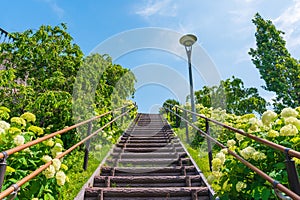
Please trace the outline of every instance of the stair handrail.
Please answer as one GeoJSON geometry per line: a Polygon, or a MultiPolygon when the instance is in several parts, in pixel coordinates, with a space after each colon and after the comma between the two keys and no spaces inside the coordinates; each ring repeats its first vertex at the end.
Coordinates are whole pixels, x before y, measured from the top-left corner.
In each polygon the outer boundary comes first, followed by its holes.
{"type": "Polygon", "coordinates": [[[7,37],[9,41],[10,39],[14,40],[14,38],[10,33],[5,30],[1,28],[0,29],[0,42],[3,35],[4,35],[3,43],[4,41],[5,43],[5,41],[7,37]]]}
{"type": "MultiPolygon", "coordinates": [[[[0,199],[2,199],[6,197],[11,194],[12,194],[16,195],[20,187],[27,182],[39,174],[52,164],[53,160],[50,161],[41,166],[33,172],[20,180],[17,183],[13,184],[5,190],[4,191],[0,193],[0,199]]],[[[55,157],[54,159],[59,159],[63,157],[85,142],[89,140],[91,138],[96,135],[105,128],[107,127],[120,118],[124,116],[130,112],[128,111],[130,111],[136,107],[132,107],[118,116],[116,117],[94,132],[90,134],[79,142],[74,145],[65,151],[55,157]]],[[[128,105],[116,109],[95,117],[72,126],[71,127],[75,128],[79,126],[78,124],[82,125],[90,122],[100,117],[121,109],[132,104],[128,104],[128,105]]],[[[55,135],[56,135],[62,132],[58,131],[57,131],[55,135]]]]}
{"type": "Polygon", "coordinates": [[[87,120],[83,121],[69,127],[67,127],[63,129],[37,139],[26,143],[22,145],[18,146],[2,152],[0,152],[0,159],[7,158],[8,156],[25,149],[39,143],[51,138],[57,135],[60,135],[69,131],[73,129],[88,123],[107,115],[117,111],[128,106],[129,104],[122,107],[116,109],[99,115],[91,118],[87,120]]]}
{"type": "MultiPolygon", "coordinates": [[[[232,151],[225,145],[221,143],[210,135],[209,132],[208,123],[209,121],[228,129],[241,134],[254,140],[262,143],[277,150],[281,150],[288,155],[293,156],[298,158],[300,152],[296,151],[274,143],[252,135],[241,130],[232,127],[222,123],[218,121],[204,116],[195,112],[182,108],[177,105],[173,105],[165,102],[166,105],[178,108],[184,111],[188,112],[206,120],[206,125],[207,125],[206,129],[207,133],[198,128],[197,126],[169,108],[165,107],[163,108],[171,112],[180,118],[191,126],[202,134],[207,140],[209,142],[214,141],[219,147],[227,149],[228,153],[233,156],[245,165],[254,171],[259,175],[270,183],[271,183],[274,189],[278,189],[286,194],[290,197],[294,199],[300,199],[299,192],[300,188],[296,187],[299,182],[298,176],[291,177],[293,181],[298,181],[298,183],[291,183],[289,179],[290,186],[294,184],[297,185],[291,190],[286,187],[276,180],[272,178],[249,162],[244,159],[233,151],[232,151]],[[296,177],[296,180],[294,178],[296,177]]],[[[211,157],[212,159],[211,149],[208,149],[209,157],[210,169],[211,167],[211,157]]],[[[288,178],[290,179],[290,174],[288,178]]]]}

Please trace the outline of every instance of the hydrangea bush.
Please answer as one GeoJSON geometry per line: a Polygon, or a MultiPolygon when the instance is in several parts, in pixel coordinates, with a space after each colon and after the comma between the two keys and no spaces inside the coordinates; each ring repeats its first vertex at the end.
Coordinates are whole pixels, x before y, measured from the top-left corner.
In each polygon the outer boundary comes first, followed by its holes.
{"type": "MultiPolygon", "coordinates": [[[[204,116],[209,117],[246,132],[295,150],[300,151],[300,107],[296,108],[285,108],[279,113],[269,110],[263,113],[261,117],[256,116],[253,114],[247,114],[242,116],[238,116],[226,113],[224,110],[219,109],[207,108],[201,105],[196,105],[197,112],[204,116]]],[[[208,175],[207,179],[219,196],[223,199],[277,199],[270,183],[266,181],[232,156],[227,153],[227,149],[222,149],[214,144],[213,149],[214,156],[212,162],[212,172],[208,175]]],[[[276,180],[288,187],[288,181],[285,162],[285,155],[278,151],[257,142],[242,135],[216,125],[210,124],[210,132],[212,136],[225,145],[231,150],[235,152],[243,158],[263,171],[276,180]]],[[[199,118],[195,125],[205,131],[205,120],[199,118]]],[[[199,140],[199,137],[195,137],[193,143],[198,142],[194,147],[199,147],[206,143],[206,140],[199,140]]],[[[298,172],[300,169],[300,159],[294,158],[298,172]]],[[[189,105],[184,107],[188,109],[189,105]]]]}
{"type": "MultiPolygon", "coordinates": [[[[4,189],[26,176],[44,164],[52,160],[52,164],[38,176],[29,182],[25,183],[20,190],[17,199],[58,199],[61,188],[66,182],[68,178],[65,174],[68,168],[61,160],[54,158],[63,151],[63,143],[59,135],[53,138],[52,138],[16,153],[11,155],[7,159],[7,168],[3,188],[4,189]]],[[[13,148],[43,136],[48,132],[35,125],[36,118],[34,114],[27,112],[18,117],[9,117],[10,111],[7,107],[0,107],[0,152],[13,148]]]]}

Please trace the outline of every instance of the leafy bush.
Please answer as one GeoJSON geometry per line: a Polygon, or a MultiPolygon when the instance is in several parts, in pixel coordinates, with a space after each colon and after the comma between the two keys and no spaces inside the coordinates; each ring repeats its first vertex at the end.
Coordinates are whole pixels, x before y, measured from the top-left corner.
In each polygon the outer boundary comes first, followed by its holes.
{"type": "MultiPolygon", "coordinates": [[[[63,151],[63,143],[59,135],[9,156],[7,160],[7,167],[3,189],[7,188],[32,172],[45,163],[50,161],[63,151]]],[[[0,152],[10,149],[36,139],[45,135],[47,131],[39,127],[34,125],[36,118],[34,114],[27,112],[18,117],[9,117],[10,111],[7,107],[0,107],[0,152]]],[[[60,160],[54,159],[52,164],[41,174],[23,185],[18,193],[18,199],[30,199],[34,198],[53,199],[57,199],[61,189],[61,187],[68,179],[65,174],[65,171],[69,168],[60,160]]]]}
{"type": "MultiPolygon", "coordinates": [[[[289,108],[285,108],[278,114],[272,111],[267,111],[259,118],[253,114],[249,114],[238,116],[226,113],[224,110],[218,109],[208,108],[198,104],[196,107],[198,113],[224,123],[228,125],[273,142],[295,150],[300,152],[300,107],[295,109],[289,108]]],[[[214,157],[212,161],[212,171],[207,177],[208,181],[221,199],[275,199],[276,197],[272,188],[272,185],[255,173],[249,168],[227,153],[227,149],[222,149],[218,146],[214,144],[213,149],[214,157]]],[[[222,143],[226,145],[230,150],[234,151],[246,160],[282,184],[288,187],[288,180],[285,163],[285,154],[259,143],[240,134],[228,130],[210,123],[210,134],[222,143]]],[[[203,145],[205,146],[206,140],[199,142],[199,135],[193,139],[196,140],[198,145],[193,142],[194,148],[198,148],[203,145]]],[[[205,130],[205,120],[199,118],[196,124],[200,129],[205,130]]],[[[298,171],[300,168],[300,159],[294,158],[298,171]]]]}

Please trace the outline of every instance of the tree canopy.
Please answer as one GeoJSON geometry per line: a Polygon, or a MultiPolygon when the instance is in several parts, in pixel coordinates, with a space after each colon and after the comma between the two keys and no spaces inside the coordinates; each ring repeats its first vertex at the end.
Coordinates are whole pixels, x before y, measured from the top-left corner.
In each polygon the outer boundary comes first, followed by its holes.
{"type": "Polygon", "coordinates": [[[267,102],[263,98],[259,96],[257,89],[252,87],[248,88],[245,88],[242,80],[238,78],[232,77],[232,81],[231,79],[222,80],[219,86],[215,86],[211,87],[205,86],[200,90],[196,91],[195,92],[196,103],[199,103],[206,107],[222,108],[227,110],[227,112],[239,115],[256,112],[262,114],[266,109],[267,102]]]}
{"type": "Polygon", "coordinates": [[[256,37],[256,49],[252,48],[250,49],[249,53],[252,57],[252,61],[256,67],[259,71],[262,79],[264,80],[266,84],[263,88],[269,91],[275,92],[277,96],[274,101],[274,105],[275,109],[280,110],[285,106],[296,107],[300,105],[300,68],[299,61],[291,56],[286,47],[286,43],[283,38],[284,32],[277,30],[273,23],[269,20],[265,20],[257,13],[252,21],[256,27],[255,39],[256,37]]]}
{"type": "MultiPolygon", "coordinates": [[[[4,69],[0,71],[0,106],[5,106],[11,109],[12,115],[17,116],[27,111],[31,112],[36,114],[38,125],[45,128],[48,127],[49,131],[55,131],[74,124],[73,117],[74,104],[79,102],[77,96],[87,97],[85,103],[89,103],[89,109],[90,115],[100,114],[111,109],[112,104],[122,104],[127,97],[133,95],[135,79],[134,75],[128,70],[119,65],[112,63],[112,59],[107,55],[103,55],[95,54],[84,58],[83,54],[79,46],[74,43],[73,39],[68,32],[65,23],[54,27],[42,25],[37,31],[30,30],[20,33],[12,33],[14,40],[13,42],[0,44],[0,64],[4,69]],[[85,72],[83,76],[79,72],[85,72]],[[114,93],[118,95],[111,95],[114,93]]],[[[71,144],[75,141],[74,138],[69,138],[66,144],[71,144]]],[[[77,107],[81,105],[84,105],[80,102],[77,107]]]]}

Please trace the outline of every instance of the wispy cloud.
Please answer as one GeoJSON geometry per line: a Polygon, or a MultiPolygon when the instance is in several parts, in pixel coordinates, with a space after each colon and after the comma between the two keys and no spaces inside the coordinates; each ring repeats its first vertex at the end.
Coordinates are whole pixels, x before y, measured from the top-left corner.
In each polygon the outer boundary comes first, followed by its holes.
{"type": "Polygon", "coordinates": [[[142,6],[141,7],[137,9],[136,14],[137,14],[143,17],[147,17],[145,18],[155,15],[165,16],[169,16],[173,17],[176,16],[177,12],[177,6],[173,1],[169,0],[154,0],[156,1],[149,0],[151,1],[147,1],[147,4],[142,6]]]}
{"type": "Polygon", "coordinates": [[[56,2],[56,0],[41,0],[46,3],[47,3],[56,15],[60,18],[61,18],[63,17],[65,12],[63,8],[62,10],[61,6],[60,8],[56,2]]]}
{"type": "Polygon", "coordinates": [[[298,27],[300,26],[300,1],[298,0],[293,0],[293,4],[289,7],[278,17],[274,20],[273,20],[275,24],[279,26],[279,28],[285,32],[285,38],[287,41],[287,45],[291,48],[300,45],[300,32],[298,27]]]}

